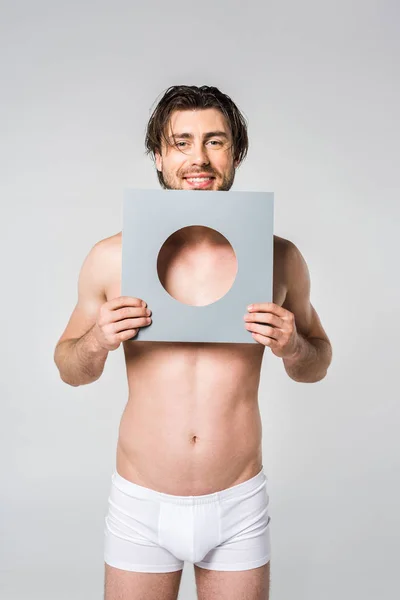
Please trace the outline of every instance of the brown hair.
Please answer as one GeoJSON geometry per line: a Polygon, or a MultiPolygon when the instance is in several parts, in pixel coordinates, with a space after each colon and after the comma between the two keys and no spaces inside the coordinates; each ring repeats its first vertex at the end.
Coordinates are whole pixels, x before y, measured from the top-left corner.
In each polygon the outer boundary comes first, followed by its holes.
{"type": "MultiPolygon", "coordinates": [[[[151,115],[147,126],[145,140],[146,154],[151,154],[154,161],[156,150],[161,154],[162,139],[169,146],[169,141],[166,135],[166,128],[173,110],[186,110],[216,108],[226,117],[231,130],[233,145],[233,156],[238,165],[243,161],[247,154],[249,144],[248,140],[246,119],[228,95],[221,92],[218,88],[210,86],[196,86],[176,85],[167,89],[151,115]]],[[[162,187],[166,186],[161,172],[157,170],[158,179],[162,187]]]]}

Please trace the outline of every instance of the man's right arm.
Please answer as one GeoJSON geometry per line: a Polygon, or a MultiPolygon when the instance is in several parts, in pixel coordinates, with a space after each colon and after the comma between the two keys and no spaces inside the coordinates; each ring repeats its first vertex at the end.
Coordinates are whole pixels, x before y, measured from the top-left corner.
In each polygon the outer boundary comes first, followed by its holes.
{"type": "Polygon", "coordinates": [[[100,308],[106,301],[101,255],[105,250],[104,243],[99,242],[91,250],[84,261],[79,275],[78,286],[78,301],[63,333],[56,346],[54,354],[54,360],[59,370],[61,379],[69,385],[76,386],[88,384],[97,380],[102,374],[109,351],[100,345],[94,333],[97,318],[100,308]]]}

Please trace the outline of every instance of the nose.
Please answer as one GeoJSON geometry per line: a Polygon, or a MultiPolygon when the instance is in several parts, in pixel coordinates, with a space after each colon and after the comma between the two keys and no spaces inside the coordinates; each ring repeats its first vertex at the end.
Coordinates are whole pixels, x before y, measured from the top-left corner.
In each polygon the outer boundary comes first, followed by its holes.
{"type": "Polygon", "coordinates": [[[203,144],[200,142],[192,145],[192,165],[206,165],[211,164],[208,155],[207,150],[203,144]]]}

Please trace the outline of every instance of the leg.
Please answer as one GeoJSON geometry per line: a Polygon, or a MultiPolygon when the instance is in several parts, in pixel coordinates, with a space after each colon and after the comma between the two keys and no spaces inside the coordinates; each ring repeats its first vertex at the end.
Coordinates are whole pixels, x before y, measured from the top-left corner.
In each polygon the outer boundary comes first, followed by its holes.
{"type": "Polygon", "coordinates": [[[202,560],[195,562],[195,576],[199,600],[269,600],[271,543],[270,535],[269,498],[267,491],[267,479],[262,470],[259,474],[246,482],[219,492],[220,524],[219,544],[210,550],[202,560]]]}
{"type": "Polygon", "coordinates": [[[184,561],[177,558],[165,548],[160,545],[159,523],[160,507],[157,492],[133,484],[114,474],[110,494],[108,512],[105,519],[104,540],[105,575],[104,582],[105,593],[104,600],[157,600],[161,599],[170,600],[177,599],[184,561]]]}
{"type": "Polygon", "coordinates": [[[201,568],[195,565],[195,577],[198,596],[198,600],[269,600],[270,578],[270,561],[268,563],[260,567],[243,571],[218,571],[201,568]]]}
{"type": "Polygon", "coordinates": [[[182,574],[182,570],[166,573],[131,572],[115,568],[105,564],[105,589],[104,600],[177,600],[180,582],[182,574]]]}

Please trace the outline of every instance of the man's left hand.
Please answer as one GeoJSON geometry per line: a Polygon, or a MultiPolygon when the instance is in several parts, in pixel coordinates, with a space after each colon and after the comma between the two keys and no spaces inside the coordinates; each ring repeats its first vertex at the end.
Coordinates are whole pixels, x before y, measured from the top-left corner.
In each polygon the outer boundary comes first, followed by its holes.
{"type": "Polygon", "coordinates": [[[254,339],[265,346],[269,346],[274,355],[280,358],[292,358],[296,353],[299,347],[300,340],[299,335],[296,329],[295,318],[293,313],[273,303],[260,303],[247,306],[249,311],[244,317],[246,329],[251,332],[254,339]]]}

